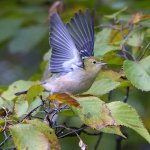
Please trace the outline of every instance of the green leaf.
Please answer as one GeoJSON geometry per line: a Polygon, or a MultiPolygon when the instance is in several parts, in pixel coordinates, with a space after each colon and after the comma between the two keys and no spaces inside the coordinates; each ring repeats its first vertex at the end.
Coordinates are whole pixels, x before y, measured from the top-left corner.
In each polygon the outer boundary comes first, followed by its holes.
{"type": "Polygon", "coordinates": [[[103,95],[116,88],[120,85],[120,82],[115,81],[110,79],[100,79],[102,80],[98,80],[94,82],[90,89],[86,92],[85,93],[85,94],[98,95],[96,96],[103,95]]]}
{"type": "Polygon", "coordinates": [[[140,47],[142,45],[144,38],[144,32],[138,29],[134,30],[132,30],[126,38],[126,40],[125,40],[128,45],[135,47],[140,47]]]}
{"type": "Polygon", "coordinates": [[[0,99],[0,107],[2,107],[6,108],[11,112],[13,112],[14,107],[14,103],[15,102],[11,101],[5,99],[5,101],[1,96],[0,99]]]}
{"type": "Polygon", "coordinates": [[[2,93],[1,97],[7,100],[12,100],[16,97],[15,94],[15,93],[25,91],[32,85],[34,84],[34,82],[28,81],[18,80],[20,81],[17,81],[11,84],[8,88],[8,90],[6,90],[6,91],[2,93]]]}
{"type": "Polygon", "coordinates": [[[120,126],[115,126],[117,127],[113,126],[111,127],[106,127],[100,130],[103,131],[101,132],[112,134],[116,134],[121,136],[125,138],[126,138],[122,133],[120,129],[120,126]]]}
{"type": "Polygon", "coordinates": [[[27,150],[25,149],[32,150],[49,150],[47,149],[55,150],[59,150],[60,148],[58,142],[58,140],[53,130],[54,129],[49,128],[47,124],[42,122],[38,120],[30,120],[32,121],[27,121],[26,124],[20,124],[12,126],[10,126],[10,132],[12,136],[14,142],[18,150],[27,150]]]}
{"type": "Polygon", "coordinates": [[[88,96],[90,97],[76,97],[76,99],[80,104],[81,108],[73,108],[73,109],[78,115],[83,123],[91,127],[92,128],[99,130],[110,125],[117,125],[111,115],[110,111],[105,104],[105,103],[98,98],[93,96],[88,96]]]}
{"type": "Polygon", "coordinates": [[[146,129],[143,125],[143,124],[136,111],[136,110],[129,105],[125,103],[117,101],[118,102],[112,102],[106,105],[110,109],[112,117],[114,118],[117,123],[118,124],[128,127],[132,129],[139,134],[144,138],[150,143],[150,135],[146,129]]]}
{"type": "Polygon", "coordinates": [[[123,12],[127,10],[127,7],[122,8],[124,9],[119,10],[119,11],[114,13],[114,14],[109,15],[105,15],[105,18],[111,19],[115,19],[123,12]]]}
{"type": "Polygon", "coordinates": [[[46,34],[47,32],[48,34],[47,28],[43,26],[34,26],[32,27],[33,26],[26,28],[20,30],[14,39],[10,42],[9,46],[10,52],[15,53],[20,52],[24,51],[22,52],[27,52],[32,49],[43,39],[46,34]]]}
{"type": "Polygon", "coordinates": [[[24,113],[25,115],[28,109],[28,103],[25,99],[25,95],[20,95],[17,100],[16,100],[14,109],[17,116],[18,117],[20,117],[24,115],[24,113]]]}
{"type": "Polygon", "coordinates": [[[19,28],[22,22],[21,18],[20,21],[18,18],[17,20],[11,19],[1,19],[0,22],[0,42],[2,42],[12,37],[16,32],[19,28]]]}
{"type": "Polygon", "coordinates": [[[100,44],[96,44],[94,50],[95,57],[96,56],[102,56],[106,54],[108,52],[115,50],[119,50],[120,48],[120,46],[115,46],[111,44],[106,43],[102,43],[100,44]]]}
{"type": "Polygon", "coordinates": [[[127,77],[135,87],[144,91],[150,91],[150,56],[147,57],[139,62],[135,62],[127,60],[125,62],[124,60],[123,69],[127,77]]]}
{"type": "Polygon", "coordinates": [[[44,87],[39,84],[36,85],[34,85],[30,87],[28,91],[26,97],[26,99],[30,105],[32,101],[44,91],[44,87]]]}
{"type": "Polygon", "coordinates": [[[94,46],[94,52],[95,56],[102,56],[108,52],[115,50],[121,49],[120,48],[120,46],[116,46],[110,43],[110,41],[112,30],[111,28],[107,29],[105,27],[102,31],[96,34],[96,38],[94,46]]]}

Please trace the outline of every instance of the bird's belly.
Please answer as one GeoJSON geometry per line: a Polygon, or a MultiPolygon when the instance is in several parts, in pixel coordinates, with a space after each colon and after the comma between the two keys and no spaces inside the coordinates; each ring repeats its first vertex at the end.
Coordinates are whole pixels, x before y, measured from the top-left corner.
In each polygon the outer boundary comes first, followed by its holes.
{"type": "Polygon", "coordinates": [[[51,88],[52,86],[51,91],[54,93],[68,93],[77,94],[82,93],[88,90],[91,86],[94,80],[94,79],[89,78],[85,76],[76,77],[73,75],[71,76],[64,76],[60,77],[51,83],[51,88]]]}

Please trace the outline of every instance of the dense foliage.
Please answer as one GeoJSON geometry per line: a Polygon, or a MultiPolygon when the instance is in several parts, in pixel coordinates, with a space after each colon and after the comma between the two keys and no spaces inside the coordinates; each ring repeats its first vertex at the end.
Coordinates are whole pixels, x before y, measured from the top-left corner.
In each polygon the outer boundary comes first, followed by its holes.
{"type": "MultiPolygon", "coordinates": [[[[44,56],[39,71],[31,76],[29,80],[19,80],[14,82],[7,87],[1,86],[0,89],[0,140],[2,149],[15,148],[19,150],[27,149],[31,150],[64,149],[70,148],[68,142],[76,141],[70,137],[77,137],[78,141],[72,149],[94,149],[98,149],[100,140],[104,138],[106,142],[103,143],[111,143],[113,138],[116,143],[117,149],[120,149],[122,140],[129,142],[130,136],[135,136],[141,140],[142,138],[150,144],[150,135],[144,126],[141,118],[136,109],[142,108],[131,102],[128,105],[129,96],[136,92],[138,94],[150,91],[150,54],[149,50],[150,28],[150,14],[138,13],[130,14],[128,8],[124,7],[123,9],[109,15],[105,15],[100,18],[96,14],[96,18],[102,22],[95,26],[96,32],[94,54],[108,64],[100,73],[97,77],[91,88],[86,92],[77,96],[64,93],[62,94],[49,95],[40,84],[40,81],[43,75],[43,79],[47,78],[50,74],[47,70],[47,64],[50,57],[50,49],[44,56]],[[90,136],[99,139],[95,142],[89,142],[90,136]],[[57,116],[57,120],[55,124],[52,120],[57,116]],[[54,100],[58,103],[57,107],[53,104],[54,100]],[[107,138],[104,135],[114,135],[107,138]]],[[[49,40],[44,41],[45,37],[48,32],[47,25],[42,18],[46,18],[46,11],[38,8],[34,9],[26,8],[17,8],[17,15],[20,16],[16,19],[11,16],[7,16],[7,11],[11,11],[18,6],[11,2],[11,9],[3,11],[4,15],[3,20],[0,21],[0,28],[4,29],[0,36],[0,41],[3,48],[6,42],[10,52],[16,54],[21,51],[25,53],[35,48],[43,40],[45,44],[49,40]],[[14,34],[18,29],[18,34],[14,34]],[[36,15],[36,18],[31,18],[36,15]],[[10,37],[13,40],[9,41],[10,37]],[[37,14],[32,16],[33,13],[37,14]]],[[[49,13],[54,10],[56,2],[50,9],[49,13]]],[[[145,101],[144,97],[141,97],[140,101],[145,101]]],[[[4,2],[2,6],[6,6],[4,2]]],[[[67,14],[63,14],[64,18],[67,14]]],[[[59,11],[62,11],[59,6],[59,11]]]]}

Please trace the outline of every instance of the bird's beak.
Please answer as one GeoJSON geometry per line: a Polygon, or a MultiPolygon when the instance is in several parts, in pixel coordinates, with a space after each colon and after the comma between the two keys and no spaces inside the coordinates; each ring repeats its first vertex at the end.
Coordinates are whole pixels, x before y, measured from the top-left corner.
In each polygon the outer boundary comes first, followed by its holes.
{"type": "Polygon", "coordinates": [[[103,62],[98,62],[98,64],[103,65],[101,66],[108,64],[103,62]]]}
{"type": "Polygon", "coordinates": [[[106,65],[108,63],[101,62],[101,65],[106,65]]]}

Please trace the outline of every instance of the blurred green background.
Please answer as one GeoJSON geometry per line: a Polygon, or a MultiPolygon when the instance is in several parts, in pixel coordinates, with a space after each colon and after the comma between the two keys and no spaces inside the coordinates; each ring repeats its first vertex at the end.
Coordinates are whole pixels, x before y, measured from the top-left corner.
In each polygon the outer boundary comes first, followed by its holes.
{"type": "MultiPolygon", "coordinates": [[[[53,0],[0,0],[0,85],[8,85],[14,81],[21,79],[28,80],[31,76],[40,71],[40,65],[43,59],[43,55],[49,50],[49,15],[56,10],[59,11],[64,21],[68,21],[69,19],[77,10],[89,8],[90,9],[94,8],[95,12],[95,24],[96,26],[100,24],[103,15],[110,15],[125,7],[128,7],[127,11],[130,15],[138,12],[142,12],[146,14],[150,14],[150,0],[66,0],[57,2],[53,0]]],[[[150,132],[150,93],[146,93],[139,91],[135,89],[130,93],[129,104],[136,108],[139,113],[142,117],[144,123],[150,132]]],[[[123,140],[122,145],[122,150],[149,150],[150,146],[144,139],[132,131],[128,130],[128,140],[123,140]]],[[[116,136],[112,135],[104,134],[101,141],[98,150],[115,150],[115,142],[116,136]]],[[[70,150],[68,149],[76,150],[80,149],[78,146],[78,139],[75,137],[70,137],[61,140],[62,148],[64,150],[70,150]]],[[[81,136],[84,141],[88,146],[90,150],[94,150],[94,146],[98,137],[81,135],[81,136]]],[[[116,90],[112,95],[112,100],[122,100],[124,93],[116,90]]]]}

